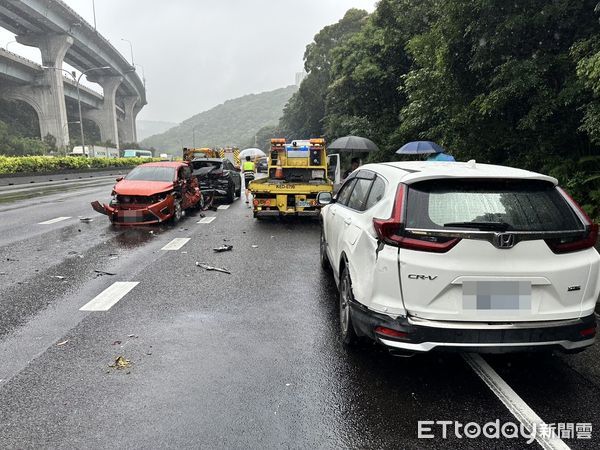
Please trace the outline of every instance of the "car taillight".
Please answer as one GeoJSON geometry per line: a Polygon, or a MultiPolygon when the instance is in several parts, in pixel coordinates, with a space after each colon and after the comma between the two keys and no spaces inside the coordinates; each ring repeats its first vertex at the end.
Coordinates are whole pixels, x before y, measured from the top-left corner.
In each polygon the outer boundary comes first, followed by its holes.
{"type": "Polygon", "coordinates": [[[445,253],[455,246],[461,240],[458,238],[448,238],[428,236],[421,238],[407,237],[400,234],[404,225],[403,221],[404,217],[404,205],[406,193],[406,186],[403,184],[399,184],[397,190],[394,205],[390,219],[383,219],[373,218],[373,224],[376,232],[380,240],[386,244],[412,250],[425,251],[439,253],[445,253]]]}
{"type": "Polygon", "coordinates": [[[597,241],[599,231],[598,224],[592,222],[592,221],[587,214],[580,206],[567,192],[560,188],[557,188],[569,204],[575,211],[584,224],[586,230],[583,236],[584,237],[560,239],[546,239],[545,241],[554,254],[560,254],[568,253],[582,250],[594,247],[597,241]]]}
{"type": "Polygon", "coordinates": [[[253,202],[254,207],[255,206],[259,206],[259,201],[255,199],[253,202]]]}

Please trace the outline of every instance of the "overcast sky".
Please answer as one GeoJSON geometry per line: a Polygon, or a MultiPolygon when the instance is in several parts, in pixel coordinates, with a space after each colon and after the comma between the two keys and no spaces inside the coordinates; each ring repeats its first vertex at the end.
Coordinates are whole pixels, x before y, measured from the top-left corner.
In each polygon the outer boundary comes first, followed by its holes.
{"type": "MultiPolygon", "coordinates": [[[[128,39],[133,43],[134,63],[142,66],[146,78],[149,104],[142,110],[138,119],[180,122],[194,114],[241,95],[280,88],[294,83],[295,73],[302,70],[304,49],[322,27],[339,20],[349,8],[356,7],[373,11],[376,0],[174,0],[167,2],[160,0],[96,0],[96,16],[98,29],[127,59],[131,59],[129,44],[121,39],[128,39]]],[[[93,25],[92,0],[64,0],[93,25]]],[[[39,53],[10,42],[9,50],[38,61],[39,53]]],[[[0,45],[4,46],[15,38],[8,33],[0,31],[0,45]]]]}

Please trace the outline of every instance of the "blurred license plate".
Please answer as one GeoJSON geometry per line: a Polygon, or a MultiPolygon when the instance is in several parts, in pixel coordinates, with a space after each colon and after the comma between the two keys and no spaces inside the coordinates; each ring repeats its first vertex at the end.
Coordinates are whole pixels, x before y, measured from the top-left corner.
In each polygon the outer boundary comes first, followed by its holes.
{"type": "Polygon", "coordinates": [[[297,201],[296,204],[296,206],[301,207],[310,207],[310,205],[308,201],[297,201]]]}
{"type": "Polygon", "coordinates": [[[522,311],[531,310],[531,282],[527,281],[467,281],[463,283],[463,310],[495,311],[518,310],[522,311]]]}

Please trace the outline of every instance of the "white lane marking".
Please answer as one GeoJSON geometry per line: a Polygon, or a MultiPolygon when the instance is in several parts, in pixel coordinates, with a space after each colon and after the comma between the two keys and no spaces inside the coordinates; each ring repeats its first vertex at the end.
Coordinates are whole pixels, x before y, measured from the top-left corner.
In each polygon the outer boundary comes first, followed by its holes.
{"type": "Polygon", "coordinates": [[[48,225],[60,222],[72,218],[70,217],[59,217],[57,218],[56,218],[42,222],[39,223],[39,225],[48,225]]]}
{"type": "Polygon", "coordinates": [[[180,250],[185,244],[191,240],[191,238],[176,238],[164,246],[161,250],[166,251],[173,251],[180,250]]]}
{"type": "Polygon", "coordinates": [[[228,205],[219,205],[217,209],[221,210],[225,210],[229,209],[230,205],[226,204],[228,205]]]}
{"type": "Polygon", "coordinates": [[[217,218],[214,216],[210,217],[206,217],[202,218],[199,222],[196,223],[200,224],[208,224],[215,220],[217,218]]]}
{"type": "Polygon", "coordinates": [[[567,450],[571,448],[562,440],[556,436],[548,436],[544,433],[539,431],[550,430],[544,422],[494,370],[479,354],[466,354],[462,356],[475,372],[502,402],[516,419],[517,419],[527,428],[529,433],[535,432],[535,438],[542,448],[546,450],[567,450]]]}
{"type": "Polygon", "coordinates": [[[136,286],[140,283],[138,282],[116,282],[109,287],[81,308],[80,311],[107,311],[121,299],[136,286]]]}

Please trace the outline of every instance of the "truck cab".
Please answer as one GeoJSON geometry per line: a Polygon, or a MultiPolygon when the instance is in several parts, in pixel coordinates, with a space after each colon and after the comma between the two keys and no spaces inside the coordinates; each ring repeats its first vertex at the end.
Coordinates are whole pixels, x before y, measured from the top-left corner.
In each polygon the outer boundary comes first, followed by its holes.
{"type": "Polygon", "coordinates": [[[333,192],[333,183],[328,177],[328,170],[325,140],[320,138],[307,140],[294,140],[288,143],[283,139],[271,139],[271,147],[268,164],[267,177],[252,181],[250,185],[250,190],[253,196],[254,217],[259,218],[265,216],[318,216],[319,212],[316,199],[318,192],[333,192]]]}

